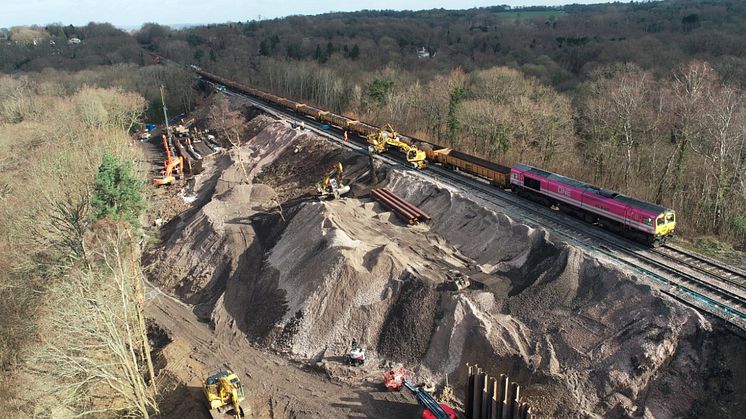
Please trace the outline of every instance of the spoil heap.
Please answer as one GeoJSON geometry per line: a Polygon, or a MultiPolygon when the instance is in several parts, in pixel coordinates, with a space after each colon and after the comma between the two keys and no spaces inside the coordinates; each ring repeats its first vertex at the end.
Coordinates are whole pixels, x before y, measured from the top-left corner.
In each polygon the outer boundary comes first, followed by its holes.
{"type": "Polygon", "coordinates": [[[580,415],[630,415],[679,416],[709,408],[702,391],[711,390],[724,412],[739,409],[737,397],[726,393],[743,387],[743,366],[732,360],[738,338],[713,331],[713,324],[628,273],[566,244],[555,242],[546,231],[531,228],[462,193],[399,170],[389,170],[380,185],[354,184],[352,198],[330,201],[306,200],[304,191],[337,161],[345,161],[348,177],[365,179],[366,159],[279,123],[268,126],[238,151],[222,157],[199,179],[195,207],[170,224],[162,248],[154,257],[157,284],[189,303],[215,328],[216,339],[242,335],[261,345],[316,364],[338,378],[358,383],[381,376],[378,366],[390,361],[403,363],[421,378],[440,380],[448,373],[451,383],[462,384],[464,363],[477,363],[494,373],[505,372],[521,384],[536,413],[553,416],[580,415]],[[384,186],[433,216],[429,225],[406,226],[367,196],[368,189],[384,186]],[[368,349],[369,361],[361,372],[338,366],[353,337],[368,349]],[[241,171],[238,158],[248,164],[248,177],[241,171]],[[469,287],[452,286],[455,278],[469,287]]]}

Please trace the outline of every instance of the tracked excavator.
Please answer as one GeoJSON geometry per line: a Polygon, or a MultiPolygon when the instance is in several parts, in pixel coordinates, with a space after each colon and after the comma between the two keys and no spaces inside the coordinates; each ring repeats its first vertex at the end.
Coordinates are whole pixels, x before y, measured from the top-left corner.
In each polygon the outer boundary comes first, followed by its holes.
{"type": "Polygon", "coordinates": [[[240,404],[245,399],[243,386],[235,373],[230,370],[222,370],[208,377],[203,384],[203,391],[207,400],[208,407],[213,418],[220,418],[231,417],[238,419],[245,417],[245,414],[240,404]]]}
{"type": "Polygon", "coordinates": [[[176,169],[177,172],[181,170],[183,161],[181,157],[172,158],[170,162],[166,162],[164,173],[162,177],[156,178],[153,179],[153,185],[159,186],[168,185],[174,183],[176,179],[173,174],[176,169]]]}
{"type": "Polygon", "coordinates": [[[350,186],[342,184],[342,177],[344,172],[344,168],[341,162],[336,164],[332,170],[324,176],[322,180],[314,185],[310,190],[310,194],[322,198],[334,197],[336,199],[350,191],[350,186]]]}
{"type": "Polygon", "coordinates": [[[405,154],[407,162],[411,164],[417,169],[422,169],[426,167],[426,155],[425,151],[419,149],[415,146],[403,141],[399,135],[389,123],[384,128],[375,133],[368,136],[367,140],[370,146],[378,153],[382,153],[393,147],[399,149],[405,154]]]}
{"type": "Polygon", "coordinates": [[[172,156],[171,151],[166,136],[162,135],[163,144],[167,159],[164,162],[164,169],[163,176],[158,178],[153,178],[153,184],[157,186],[168,185],[174,183],[176,178],[173,174],[175,170],[178,175],[183,169],[183,161],[182,157],[176,157],[172,156]]]}

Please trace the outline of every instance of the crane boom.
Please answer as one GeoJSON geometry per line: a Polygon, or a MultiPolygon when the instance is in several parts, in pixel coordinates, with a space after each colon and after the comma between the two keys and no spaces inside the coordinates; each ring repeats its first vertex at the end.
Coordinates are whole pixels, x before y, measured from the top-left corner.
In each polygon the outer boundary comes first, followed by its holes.
{"type": "Polygon", "coordinates": [[[420,404],[426,409],[437,419],[452,419],[452,415],[445,411],[437,401],[428,393],[425,390],[418,388],[410,383],[406,379],[402,382],[408,390],[413,393],[419,404],[420,404]]]}

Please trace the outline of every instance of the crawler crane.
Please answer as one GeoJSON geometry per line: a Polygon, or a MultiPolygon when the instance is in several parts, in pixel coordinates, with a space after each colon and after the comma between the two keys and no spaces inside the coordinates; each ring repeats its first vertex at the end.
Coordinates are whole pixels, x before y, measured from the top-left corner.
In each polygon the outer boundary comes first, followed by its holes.
{"type": "Polygon", "coordinates": [[[368,136],[367,140],[370,145],[376,152],[381,153],[385,152],[391,147],[397,148],[405,154],[407,162],[411,164],[417,169],[422,169],[426,167],[426,153],[415,146],[403,141],[389,123],[384,128],[375,133],[368,136]]]}

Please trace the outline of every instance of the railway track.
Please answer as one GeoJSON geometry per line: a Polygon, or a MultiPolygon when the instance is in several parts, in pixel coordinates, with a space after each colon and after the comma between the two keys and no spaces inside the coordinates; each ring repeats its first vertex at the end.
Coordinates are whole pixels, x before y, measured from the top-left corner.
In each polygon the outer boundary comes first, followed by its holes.
{"type": "MultiPolygon", "coordinates": [[[[743,286],[746,280],[741,272],[671,246],[662,247],[660,251],[649,252],[647,248],[602,229],[590,227],[582,221],[526,200],[488,184],[483,180],[467,174],[458,173],[436,166],[431,166],[425,172],[415,171],[418,175],[437,179],[460,189],[468,188],[471,193],[478,191],[482,199],[504,208],[520,209],[526,216],[522,220],[535,227],[549,228],[563,238],[576,245],[605,255],[642,275],[652,278],[667,288],[662,291],[689,305],[721,318],[746,332],[746,291],[743,286]],[[673,262],[679,266],[674,266],[649,253],[654,253],[673,262]]],[[[299,124],[303,122],[306,127],[326,138],[362,154],[368,154],[367,146],[341,140],[342,130],[337,128],[325,129],[321,125],[328,125],[241,92],[234,92],[221,85],[220,91],[226,95],[239,96],[259,108],[277,117],[299,124]]],[[[375,155],[379,160],[411,170],[404,158],[394,158],[390,155],[375,155]]],[[[359,141],[366,141],[360,136],[359,141]]],[[[210,82],[214,86],[220,86],[210,82]]]]}
{"type": "Polygon", "coordinates": [[[746,290],[746,273],[733,267],[727,266],[716,261],[697,254],[681,248],[670,245],[666,245],[654,250],[657,253],[677,262],[690,267],[694,270],[713,277],[724,283],[729,284],[737,288],[746,290]]]}
{"type": "MultiPolygon", "coordinates": [[[[649,254],[648,249],[634,242],[599,228],[591,228],[583,222],[572,217],[522,199],[508,192],[497,189],[477,179],[472,179],[468,186],[490,196],[498,197],[502,202],[508,201],[511,206],[519,208],[537,216],[529,216],[525,219],[536,226],[549,227],[554,232],[576,245],[604,254],[634,270],[668,287],[667,293],[688,304],[722,318],[746,331],[746,289],[719,285],[706,275],[692,273],[689,265],[684,264],[684,269],[680,266],[673,266],[649,254]]],[[[457,175],[441,168],[429,168],[441,176],[462,183],[462,175],[457,175]]],[[[709,262],[717,265],[713,260],[709,262]]]]}

